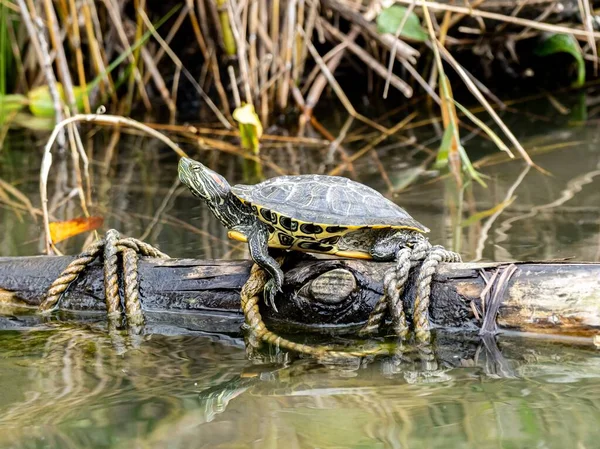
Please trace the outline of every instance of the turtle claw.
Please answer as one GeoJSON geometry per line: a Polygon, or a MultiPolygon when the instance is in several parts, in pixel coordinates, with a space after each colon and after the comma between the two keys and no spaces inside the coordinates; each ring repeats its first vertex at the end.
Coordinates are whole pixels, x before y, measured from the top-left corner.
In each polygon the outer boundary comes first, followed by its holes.
{"type": "Polygon", "coordinates": [[[279,312],[275,304],[275,300],[277,292],[281,293],[282,291],[281,287],[277,286],[274,279],[270,279],[265,285],[263,295],[264,300],[266,304],[270,307],[276,312],[279,312]]]}

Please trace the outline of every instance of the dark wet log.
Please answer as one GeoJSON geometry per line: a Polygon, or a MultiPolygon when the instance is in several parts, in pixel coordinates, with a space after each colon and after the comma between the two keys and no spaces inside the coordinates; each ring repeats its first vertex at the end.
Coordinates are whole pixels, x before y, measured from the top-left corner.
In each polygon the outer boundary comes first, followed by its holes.
{"type": "MultiPolygon", "coordinates": [[[[513,330],[590,338],[600,333],[600,264],[576,263],[516,263],[516,270],[509,279],[500,281],[501,276],[496,276],[493,291],[498,291],[499,308],[495,320],[501,330],[513,330]]],[[[392,264],[367,261],[332,259],[293,260],[284,266],[286,275],[283,295],[277,299],[278,313],[263,306],[264,317],[278,329],[313,331],[332,333],[352,333],[366,320],[373,306],[382,295],[382,275],[392,264]]],[[[184,259],[159,260],[148,259],[140,262],[140,292],[145,313],[153,322],[212,332],[236,333],[242,320],[239,304],[239,291],[248,276],[251,263],[247,261],[215,261],[184,259]]],[[[484,315],[493,309],[489,298],[482,302],[481,295],[486,286],[482,273],[491,280],[495,271],[506,264],[491,263],[441,265],[433,281],[430,314],[436,326],[480,330],[484,315]]],[[[73,257],[40,257],[0,258],[0,302],[6,310],[14,305],[37,307],[45,290],[73,257]]],[[[101,266],[95,263],[85,274],[74,282],[61,301],[61,309],[77,316],[93,316],[100,319],[104,310],[101,266]]],[[[410,311],[414,297],[413,282],[404,297],[410,311]]]]}

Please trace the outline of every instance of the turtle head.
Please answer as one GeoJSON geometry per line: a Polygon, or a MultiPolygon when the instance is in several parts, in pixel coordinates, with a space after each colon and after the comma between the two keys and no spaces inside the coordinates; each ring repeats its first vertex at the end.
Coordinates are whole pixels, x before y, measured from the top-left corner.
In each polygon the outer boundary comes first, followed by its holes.
{"type": "Polygon", "coordinates": [[[231,187],[224,177],[200,163],[191,159],[185,157],[179,160],[178,171],[180,181],[187,186],[194,195],[213,205],[222,205],[227,199],[231,191],[231,187]]]}
{"type": "Polygon", "coordinates": [[[252,222],[253,217],[249,207],[244,205],[231,191],[231,187],[224,177],[200,163],[188,158],[183,158],[179,160],[178,171],[180,181],[187,186],[194,195],[204,200],[216,218],[220,220],[223,225],[230,230],[236,226],[252,222]]]}

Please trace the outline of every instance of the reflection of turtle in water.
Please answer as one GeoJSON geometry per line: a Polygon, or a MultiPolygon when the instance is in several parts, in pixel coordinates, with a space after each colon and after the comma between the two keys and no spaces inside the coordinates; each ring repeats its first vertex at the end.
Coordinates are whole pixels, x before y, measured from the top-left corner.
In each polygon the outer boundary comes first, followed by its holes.
{"type": "Polygon", "coordinates": [[[184,157],[179,163],[179,179],[197,196],[203,199],[216,217],[229,229],[229,237],[236,240],[247,242],[252,259],[271,276],[264,288],[264,299],[273,306],[276,293],[281,291],[284,276],[279,264],[268,252],[269,247],[337,255],[344,257],[390,261],[394,260],[399,250],[427,240],[421,235],[429,230],[410,216],[406,211],[371,188],[343,177],[319,175],[279,176],[255,185],[238,185],[231,187],[222,176],[200,163],[184,157]]]}

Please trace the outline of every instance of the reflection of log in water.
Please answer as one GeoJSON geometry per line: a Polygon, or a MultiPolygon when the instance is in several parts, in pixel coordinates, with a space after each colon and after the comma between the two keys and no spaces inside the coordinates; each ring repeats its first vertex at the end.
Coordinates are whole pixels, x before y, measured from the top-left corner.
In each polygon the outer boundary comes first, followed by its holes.
{"type": "MultiPolygon", "coordinates": [[[[494,309],[489,298],[482,301],[482,291],[495,292],[499,304],[496,322],[501,329],[590,338],[600,333],[600,263],[516,263],[516,270],[510,278],[492,275],[501,264],[491,263],[443,265],[434,278],[430,314],[436,326],[478,330],[487,312],[494,309]],[[486,280],[505,283],[487,288],[486,280]]],[[[366,320],[373,306],[382,295],[382,276],[391,264],[351,260],[317,259],[294,261],[285,266],[286,278],[283,295],[277,302],[279,313],[264,308],[265,316],[277,329],[352,333],[366,320]]],[[[151,321],[211,332],[238,333],[242,318],[239,308],[239,290],[248,277],[250,261],[211,261],[180,259],[176,260],[145,260],[140,263],[140,292],[145,312],[151,321]]],[[[72,257],[24,257],[20,258],[0,258],[0,297],[5,305],[11,304],[37,306],[45,290],[70,261],[72,257]]],[[[94,265],[83,277],[74,282],[61,302],[61,309],[73,312],[104,311],[101,265],[94,265]]],[[[414,291],[409,287],[404,300],[409,306],[414,299],[414,291]]]]}
{"type": "MultiPolygon", "coordinates": [[[[428,371],[422,366],[417,348],[406,346],[401,358],[381,358],[368,365],[325,366],[306,359],[283,367],[272,364],[256,365],[245,361],[242,350],[202,338],[155,336],[137,349],[119,357],[112,348],[107,334],[83,327],[61,327],[59,332],[36,331],[4,338],[0,371],[12,377],[11,388],[0,397],[0,447],[29,447],[42,438],[50,447],[98,447],[99,438],[118,440],[116,447],[219,447],[218,442],[235,440],[244,448],[274,429],[295,439],[299,434],[318,447],[352,447],[351,440],[370,440],[371,431],[397,440],[404,431],[406,440],[424,437],[421,430],[443,425],[456,431],[466,424],[477,441],[478,429],[485,425],[486,433],[503,435],[520,420],[524,411],[545,436],[561,417],[577,435],[586,435],[585,423],[596,422],[600,413],[597,407],[600,391],[584,380],[597,376],[600,359],[584,347],[515,338],[501,338],[492,348],[473,337],[462,338],[455,333],[438,333],[431,348],[439,369],[428,371]],[[579,413],[564,413],[565,400],[588,419],[582,420],[579,413]],[[541,380],[505,380],[507,376],[541,380]]],[[[574,435],[561,431],[556,437],[566,447],[574,435]]],[[[433,434],[437,447],[442,447],[449,434],[433,434]]]]}

